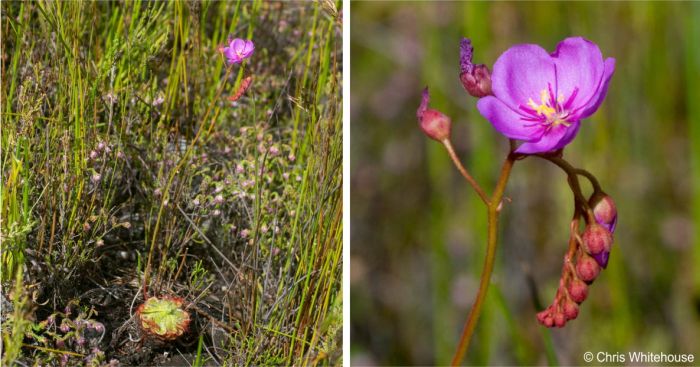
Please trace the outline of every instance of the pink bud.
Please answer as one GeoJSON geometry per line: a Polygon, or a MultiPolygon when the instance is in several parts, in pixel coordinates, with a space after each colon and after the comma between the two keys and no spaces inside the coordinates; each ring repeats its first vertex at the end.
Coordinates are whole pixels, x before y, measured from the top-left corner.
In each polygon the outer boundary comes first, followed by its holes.
{"type": "Polygon", "coordinates": [[[579,303],[583,302],[587,297],[587,290],[588,286],[582,281],[578,279],[573,279],[568,287],[568,291],[571,298],[574,302],[579,303]]]}
{"type": "Polygon", "coordinates": [[[594,216],[597,222],[603,226],[611,232],[614,232],[617,220],[617,212],[615,204],[611,197],[605,194],[596,194],[589,201],[589,205],[593,208],[594,216]]]}
{"type": "Polygon", "coordinates": [[[555,326],[560,328],[564,326],[566,322],[566,320],[565,316],[561,313],[555,313],[553,317],[555,326]]]}
{"type": "Polygon", "coordinates": [[[473,70],[473,73],[464,73],[460,74],[460,79],[465,90],[474,97],[479,98],[490,95],[492,94],[491,83],[491,73],[487,66],[483,65],[476,65],[473,70]]]}
{"type": "Polygon", "coordinates": [[[460,79],[466,91],[473,96],[479,98],[492,94],[492,90],[491,73],[487,66],[480,64],[476,65],[472,63],[473,53],[473,47],[470,40],[466,38],[462,38],[460,42],[460,79]]]}
{"type": "Polygon", "coordinates": [[[599,274],[601,269],[596,260],[589,256],[585,254],[579,258],[576,265],[576,270],[579,278],[585,282],[589,283],[593,281],[599,274]]]}
{"type": "Polygon", "coordinates": [[[567,320],[571,320],[577,318],[579,312],[579,308],[577,304],[573,302],[569,301],[565,301],[565,302],[562,307],[562,309],[563,313],[567,320]]]}
{"type": "Polygon", "coordinates": [[[585,229],[582,238],[586,252],[593,255],[603,252],[609,252],[611,248],[613,240],[612,235],[606,228],[599,224],[595,223],[590,223],[585,229]]]}
{"type": "Polygon", "coordinates": [[[550,315],[549,315],[545,317],[543,324],[547,327],[551,327],[554,325],[554,321],[552,316],[550,315]]]}
{"type": "Polygon", "coordinates": [[[440,142],[450,138],[451,130],[451,121],[449,117],[436,110],[428,108],[429,99],[430,99],[427,86],[423,91],[421,103],[417,111],[417,117],[419,121],[420,127],[425,134],[429,137],[440,142]]]}

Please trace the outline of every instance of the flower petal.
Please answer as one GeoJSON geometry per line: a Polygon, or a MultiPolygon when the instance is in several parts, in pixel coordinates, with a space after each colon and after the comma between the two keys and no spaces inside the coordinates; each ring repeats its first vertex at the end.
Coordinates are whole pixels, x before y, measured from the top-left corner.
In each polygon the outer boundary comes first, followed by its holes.
{"type": "Polygon", "coordinates": [[[230,60],[235,59],[239,58],[238,57],[232,47],[225,47],[223,51],[225,57],[230,60]]]}
{"type": "Polygon", "coordinates": [[[492,124],[497,131],[509,138],[523,140],[531,140],[539,138],[541,134],[541,128],[538,128],[539,124],[532,126],[534,122],[522,120],[522,116],[510,108],[501,100],[493,96],[487,96],[478,100],[477,104],[477,108],[482,115],[492,124]]]}
{"type": "Polygon", "coordinates": [[[575,121],[566,129],[566,133],[556,145],[552,150],[555,150],[563,148],[571,142],[576,136],[580,127],[580,121],[575,121]]]}
{"type": "Polygon", "coordinates": [[[246,57],[250,56],[253,53],[254,49],[254,45],[252,41],[248,40],[249,41],[245,41],[245,44],[243,48],[242,54],[246,57]]]}
{"type": "Polygon", "coordinates": [[[246,41],[242,39],[236,38],[231,43],[231,47],[235,52],[240,53],[242,52],[245,47],[246,43],[246,41]]]}
{"type": "Polygon", "coordinates": [[[577,89],[575,99],[572,105],[573,108],[584,106],[594,95],[599,88],[601,79],[604,71],[604,65],[602,55],[598,46],[594,43],[581,37],[576,37],[572,38],[568,38],[559,43],[552,57],[556,66],[557,89],[555,92],[558,98],[561,95],[566,102],[577,89]]]}
{"type": "Polygon", "coordinates": [[[564,125],[560,125],[552,128],[547,132],[538,141],[522,143],[515,152],[519,153],[530,154],[548,152],[559,148],[560,141],[566,136],[568,131],[573,125],[568,128],[564,125]]]}
{"type": "Polygon", "coordinates": [[[492,89],[495,96],[505,103],[512,109],[517,110],[520,105],[526,105],[530,99],[539,103],[542,90],[546,90],[550,83],[554,88],[555,82],[555,70],[553,58],[540,46],[532,44],[524,44],[511,47],[500,56],[494,65],[492,76],[492,89]]]}
{"type": "Polygon", "coordinates": [[[601,79],[601,84],[596,93],[590,100],[585,108],[578,115],[580,119],[586,118],[596,112],[600,105],[603,101],[605,99],[610,81],[615,69],[615,58],[607,58],[604,63],[604,73],[602,81],[601,79]]]}

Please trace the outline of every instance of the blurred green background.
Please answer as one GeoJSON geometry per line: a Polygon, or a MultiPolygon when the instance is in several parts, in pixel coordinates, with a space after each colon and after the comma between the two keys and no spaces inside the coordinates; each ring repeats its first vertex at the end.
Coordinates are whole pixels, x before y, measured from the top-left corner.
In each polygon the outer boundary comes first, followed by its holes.
{"type": "Polygon", "coordinates": [[[460,156],[481,185],[491,192],[508,144],[475,109],[476,100],[465,93],[459,81],[459,41],[461,36],[471,37],[475,48],[475,62],[491,66],[502,52],[515,43],[538,43],[551,52],[563,38],[577,34],[598,43],[605,57],[616,57],[617,65],[606,100],[596,114],[584,122],[576,140],[566,148],[565,156],[571,163],[594,173],[618,204],[619,220],[610,264],[592,286],[578,318],[562,329],[547,330],[538,325],[534,314],[553,300],[567,243],[572,200],[564,174],[550,163],[532,157],[516,163],[506,194],[514,200],[503,209],[495,270],[487,300],[465,364],[583,364],[584,351],[616,353],[641,352],[692,353],[700,360],[700,108],[700,3],[622,2],[618,3],[494,2],[453,3],[407,2],[353,2],[351,6],[351,351],[352,365],[448,364],[477,290],[485,249],[486,209],[450,162],[442,146],[420,134],[415,115],[422,87],[431,86],[431,106],[453,117],[453,141],[460,156]]]}

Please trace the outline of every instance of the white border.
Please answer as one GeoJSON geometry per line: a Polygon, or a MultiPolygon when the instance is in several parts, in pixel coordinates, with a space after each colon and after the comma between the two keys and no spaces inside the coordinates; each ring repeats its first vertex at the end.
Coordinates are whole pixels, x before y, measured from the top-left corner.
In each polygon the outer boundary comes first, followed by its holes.
{"type": "Polygon", "coordinates": [[[350,359],[350,59],[350,0],[343,0],[342,5],[342,40],[343,46],[342,69],[342,86],[343,126],[343,174],[342,178],[343,186],[343,237],[342,286],[343,308],[343,365],[347,366],[351,366],[350,359]]]}

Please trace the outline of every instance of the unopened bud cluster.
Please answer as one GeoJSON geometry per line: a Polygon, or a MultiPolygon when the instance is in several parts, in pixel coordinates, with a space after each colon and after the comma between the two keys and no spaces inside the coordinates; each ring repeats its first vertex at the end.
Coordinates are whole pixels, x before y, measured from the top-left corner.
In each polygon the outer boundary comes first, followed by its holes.
{"type": "Polygon", "coordinates": [[[537,314],[538,322],[547,327],[563,327],[567,321],[574,319],[578,316],[579,306],[588,296],[588,287],[607,266],[613,239],[612,230],[614,230],[617,218],[617,212],[612,198],[603,194],[594,194],[590,201],[596,222],[587,224],[582,234],[574,233],[578,230],[576,222],[572,223],[572,230],[571,239],[576,242],[577,246],[573,256],[567,254],[565,258],[559,287],[553,302],[549,307],[537,314]],[[575,266],[573,262],[575,258],[575,266]]]}

